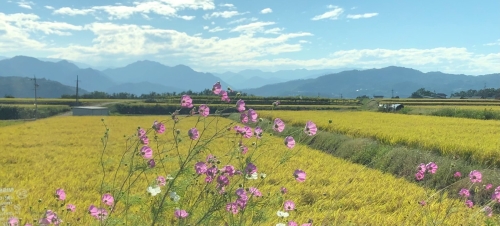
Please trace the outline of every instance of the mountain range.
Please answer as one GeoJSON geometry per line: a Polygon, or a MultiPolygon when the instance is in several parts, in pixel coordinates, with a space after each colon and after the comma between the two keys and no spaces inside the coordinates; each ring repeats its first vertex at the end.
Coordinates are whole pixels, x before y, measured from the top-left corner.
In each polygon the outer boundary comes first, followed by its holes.
{"type": "MultiPolygon", "coordinates": [[[[220,81],[224,88],[230,87],[236,90],[260,96],[316,96],[336,98],[342,97],[351,98],[364,95],[371,96],[375,95],[408,97],[413,92],[420,88],[425,88],[432,91],[448,94],[464,90],[475,89],[480,89],[487,85],[490,87],[500,83],[500,74],[481,75],[477,76],[449,74],[438,72],[430,72],[424,73],[414,69],[394,66],[377,69],[369,69],[365,70],[350,68],[311,70],[302,69],[271,72],[264,72],[260,70],[244,70],[239,72],[209,73],[196,71],[185,65],[167,66],[157,62],[147,60],[135,62],[123,67],[101,70],[94,69],[89,65],[83,63],[47,58],[36,58],[25,56],[18,56],[10,58],[0,59],[0,77],[9,77],[30,78],[35,77],[56,82],[45,84],[50,87],[61,87],[56,89],[66,92],[68,88],[74,92],[78,74],[79,86],[84,92],[100,91],[111,93],[127,92],[138,95],[150,93],[180,92],[190,90],[198,92],[210,88],[215,82],[220,81]]],[[[11,78],[0,80],[1,95],[26,96],[32,96],[32,83],[22,83],[11,78]],[[14,90],[26,90],[24,93],[14,90]]],[[[59,97],[62,91],[52,93],[48,97],[59,97]]]]}
{"type": "MultiPolygon", "coordinates": [[[[32,78],[24,77],[17,77],[11,76],[9,77],[0,77],[0,97],[11,96],[22,98],[33,98],[35,94],[35,84],[32,78]]],[[[37,79],[36,83],[38,84],[37,91],[37,97],[48,98],[59,98],[63,95],[74,95],[76,90],[75,87],[66,86],[58,82],[45,79],[37,79]]],[[[79,94],[84,94],[88,93],[87,91],[79,88],[79,94]]]]}

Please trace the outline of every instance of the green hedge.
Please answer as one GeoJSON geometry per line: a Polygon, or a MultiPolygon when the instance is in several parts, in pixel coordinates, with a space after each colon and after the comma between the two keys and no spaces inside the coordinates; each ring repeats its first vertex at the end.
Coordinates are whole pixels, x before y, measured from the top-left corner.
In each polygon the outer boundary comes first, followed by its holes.
{"type": "MultiPolygon", "coordinates": [[[[35,118],[35,107],[15,106],[10,106],[0,105],[0,120],[21,119],[28,119],[35,118]]],[[[49,107],[38,107],[37,118],[44,118],[59,114],[65,112],[72,110],[69,106],[51,106],[49,107]]]]}

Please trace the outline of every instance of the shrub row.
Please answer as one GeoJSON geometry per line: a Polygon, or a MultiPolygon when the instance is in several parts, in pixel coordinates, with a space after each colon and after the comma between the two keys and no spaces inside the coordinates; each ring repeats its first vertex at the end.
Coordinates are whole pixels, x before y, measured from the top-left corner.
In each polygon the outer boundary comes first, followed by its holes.
{"type": "MultiPolygon", "coordinates": [[[[0,105],[0,120],[23,119],[28,119],[35,118],[35,107],[29,106],[16,106],[0,105]]],[[[37,118],[44,118],[59,114],[65,112],[72,110],[69,106],[64,106],[54,106],[38,107],[37,114],[37,118]]]]}

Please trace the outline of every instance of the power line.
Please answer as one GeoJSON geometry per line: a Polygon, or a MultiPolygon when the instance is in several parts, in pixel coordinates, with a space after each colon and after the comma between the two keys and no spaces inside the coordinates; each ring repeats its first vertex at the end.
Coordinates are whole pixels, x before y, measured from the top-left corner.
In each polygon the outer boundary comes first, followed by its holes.
{"type": "Polygon", "coordinates": [[[36,76],[34,75],[33,79],[29,79],[34,81],[34,85],[35,101],[35,119],[37,119],[37,87],[40,85],[38,85],[36,80],[36,76]]]}

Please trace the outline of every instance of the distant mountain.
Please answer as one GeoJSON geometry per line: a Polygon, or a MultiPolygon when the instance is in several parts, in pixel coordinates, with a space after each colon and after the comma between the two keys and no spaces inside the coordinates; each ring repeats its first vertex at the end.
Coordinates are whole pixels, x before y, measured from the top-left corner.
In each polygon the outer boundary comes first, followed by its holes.
{"type": "Polygon", "coordinates": [[[407,68],[391,66],[379,69],[357,70],[346,71],[322,76],[312,79],[297,80],[263,86],[259,88],[241,90],[250,94],[269,96],[296,96],[300,95],[305,96],[340,97],[353,98],[364,95],[372,97],[374,95],[383,95],[390,98],[394,91],[394,96],[398,96],[406,98],[419,88],[425,88],[432,91],[449,95],[453,92],[471,89],[479,89],[484,88],[485,83],[491,87],[499,87],[495,84],[500,84],[500,74],[481,75],[479,76],[448,74],[437,72],[432,72],[424,73],[417,70],[407,68]]]}
{"type": "Polygon", "coordinates": [[[80,82],[78,86],[89,91],[102,91],[112,87],[117,84],[116,83],[99,71],[90,68],[84,69],[79,69],[76,65],[64,60],[57,62],[45,62],[32,57],[21,56],[17,56],[9,59],[0,60],[0,76],[33,77],[35,74],[37,78],[44,78],[62,83],[62,84],[70,86],[76,86],[76,79],[78,74],[80,82]]]}
{"type": "Polygon", "coordinates": [[[186,90],[184,90],[174,87],[169,87],[158,84],[156,84],[148,82],[140,82],[138,83],[125,83],[114,86],[106,90],[106,92],[110,94],[115,93],[125,92],[135,94],[135,95],[148,94],[152,92],[160,93],[169,92],[176,92],[178,93],[186,90]]]}
{"type": "Polygon", "coordinates": [[[7,59],[9,57],[0,56],[0,60],[7,59]]]}
{"type": "Polygon", "coordinates": [[[184,65],[179,65],[172,67],[167,66],[157,62],[145,60],[147,61],[139,61],[120,68],[110,69],[105,70],[102,72],[117,82],[126,83],[146,82],[161,85],[168,88],[162,92],[170,92],[178,90],[186,91],[190,90],[198,92],[207,89],[211,89],[213,84],[219,80],[224,88],[230,86],[220,78],[208,73],[204,73],[195,71],[189,67],[184,65]]]}
{"type": "MultiPolygon", "coordinates": [[[[34,81],[27,77],[12,77],[0,77],[0,97],[3,97],[7,95],[13,96],[17,98],[34,98],[34,81]]],[[[60,98],[63,94],[69,95],[73,95],[77,92],[75,87],[66,86],[58,82],[45,79],[37,79],[37,84],[39,85],[37,89],[37,96],[43,98],[60,98]]],[[[85,94],[89,92],[79,88],[79,94],[85,94]]]]}
{"type": "Polygon", "coordinates": [[[231,72],[220,73],[220,74],[215,73],[215,75],[221,78],[225,81],[241,89],[255,88],[271,84],[290,81],[300,79],[315,78],[324,75],[343,71],[348,70],[352,70],[352,68],[339,68],[337,69],[331,69],[309,70],[304,69],[290,70],[282,70],[274,72],[264,72],[260,70],[244,70],[237,73],[231,72]]]}
{"type": "Polygon", "coordinates": [[[39,60],[48,62],[52,62],[67,61],[77,66],[77,67],[82,69],[91,68],[99,70],[99,69],[88,64],[72,61],[68,60],[53,58],[38,58],[39,60]]]}

